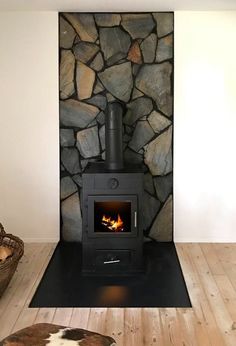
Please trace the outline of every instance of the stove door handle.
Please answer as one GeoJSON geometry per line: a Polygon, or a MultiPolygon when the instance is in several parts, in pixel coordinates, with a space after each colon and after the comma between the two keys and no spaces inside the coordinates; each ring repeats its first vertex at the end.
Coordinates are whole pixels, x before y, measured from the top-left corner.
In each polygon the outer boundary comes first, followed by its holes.
{"type": "Polygon", "coordinates": [[[134,226],[136,229],[137,225],[137,211],[135,211],[134,214],[134,226]]]}

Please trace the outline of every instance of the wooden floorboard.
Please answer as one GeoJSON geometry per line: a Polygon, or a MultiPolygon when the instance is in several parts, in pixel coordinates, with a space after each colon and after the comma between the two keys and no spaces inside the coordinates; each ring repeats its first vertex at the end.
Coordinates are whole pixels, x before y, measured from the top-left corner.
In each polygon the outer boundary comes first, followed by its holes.
{"type": "Polygon", "coordinates": [[[236,346],[236,244],[198,244],[177,244],[176,247],[192,304],[192,308],[105,308],[28,308],[31,299],[39,283],[52,254],[55,248],[55,244],[25,244],[25,253],[7,290],[0,300],[0,340],[14,331],[38,322],[47,322],[67,326],[83,328],[109,335],[116,339],[118,346],[179,346],[236,346]]]}

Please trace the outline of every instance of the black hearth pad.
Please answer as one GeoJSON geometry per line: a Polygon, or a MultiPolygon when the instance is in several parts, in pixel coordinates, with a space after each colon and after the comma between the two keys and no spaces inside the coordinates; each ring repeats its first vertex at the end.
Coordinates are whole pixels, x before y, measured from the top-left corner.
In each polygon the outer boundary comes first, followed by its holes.
{"type": "Polygon", "coordinates": [[[30,304],[30,307],[191,307],[190,301],[174,244],[175,243],[161,243],[149,242],[144,245],[144,253],[146,265],[144,274],[130,277],[84,277],[81,273],[81,244],[67,243],[60,242],[57,246],[44,275],[30,304]]]}

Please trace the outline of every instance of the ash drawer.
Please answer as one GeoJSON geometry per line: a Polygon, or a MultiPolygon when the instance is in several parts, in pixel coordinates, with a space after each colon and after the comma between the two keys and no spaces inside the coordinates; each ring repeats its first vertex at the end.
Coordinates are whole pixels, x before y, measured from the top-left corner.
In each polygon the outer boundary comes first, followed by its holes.
{"type": "Polygon", "coordinates": [[[117,267],[130,265],[131,261],[131,251],[129,250],[96,250],[95,253],[95,259],[94,264],[97,266],[101,266],[108,269],[111,267],[117,267]]]}

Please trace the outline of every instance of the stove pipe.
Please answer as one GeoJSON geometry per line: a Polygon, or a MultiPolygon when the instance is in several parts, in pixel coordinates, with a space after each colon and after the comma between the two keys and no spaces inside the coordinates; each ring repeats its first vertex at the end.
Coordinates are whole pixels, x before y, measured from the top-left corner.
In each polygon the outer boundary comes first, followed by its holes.
{"type": "Polygon", "coordinates": [[[123,114],[122,116],[123,110],[122,105],[118,102],[114,102],[108,104],[105,122],[105,130],[106,134],[105,138],[106,152],[106,156],[105,165],[108,170],[122,170],[124,166],[123,161],[123,150],[122,131],[123,123],[122,125],[123,114]]]}

